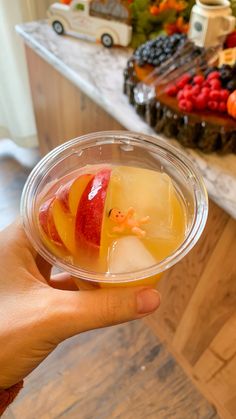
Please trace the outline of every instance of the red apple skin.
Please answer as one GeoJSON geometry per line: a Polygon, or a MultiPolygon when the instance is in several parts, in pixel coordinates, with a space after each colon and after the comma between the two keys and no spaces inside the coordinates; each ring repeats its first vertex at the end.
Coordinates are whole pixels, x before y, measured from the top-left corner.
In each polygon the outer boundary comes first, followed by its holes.
{"type": "Polygon", "coordinates": [[[74,179],[64,185],[60,186],[56,194],[57,199],[60,201],[64,208],[65,212],[69,212],[70,211],[69,206],[69,195],[70,189],[74,181],[74,179]]]}
{"type": "Polygon", "coordinates": [[[86,242],[99,250],[101,236],[101,232],[105,202],[108,187],[111,173],[111,169],[102,169],[90,180],[81,197],[77,212],[76,218],[75,229],[75,235],[76,241],[81,243],[86,242]]]}
{"type": "Polygon", "coordinates": [[[43,230],[50,240],[51,240],[56,243],[61,245],[63,243],[62,242],[56,228],[53,218],[52,214],[51,207],[55,199],[55,197],[53,197],[44,202],[40,207],[39,212],[39,222],[43,230]]]}
{"type": "MultiPolygon", "coordinates": [[[[83,187],[85,188],[86,187],[86,183],[88,183],[92,175],[88,173],[83,173],[77,177],[72,179],[65,184],[59,187],[58,191],[56,192],[56,196],[58,200],[59,200],[63,207],[65,212],[69,213],[69,212],[73,214],[71,215],[76,215],[76,212],[79,202],[79,196],[77,196],[78,200],[77,207],[76,205],[76,210],[72,210],[70,200],[71,202],[71,194],[73,194],[73,187],[79,183],[77,182],[86,182],[83,187]]],[[[80,196],[82,195],[83,191],[80,187],[81,194],[80,192],[80,196]]],[[[82,187],[83,185],[79,185],[82,187]]]]}

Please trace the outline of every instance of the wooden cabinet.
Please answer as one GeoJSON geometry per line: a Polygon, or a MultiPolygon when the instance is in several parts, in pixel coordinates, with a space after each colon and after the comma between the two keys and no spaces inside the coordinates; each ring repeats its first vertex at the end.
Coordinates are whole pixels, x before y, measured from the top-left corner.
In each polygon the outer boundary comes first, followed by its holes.
{"type": "Polygon", "coordinates": [[[162,295],[162,303],[159,311],[145,321],[157,335],[166,341],[169,347],[202,391],[217,407],[223,419],[236,417],[236,222],[212,202],[210,202],[209,216],[204,233],[196,246],[185,258],[165,275],[161,281],[159,288],[162,295]]]}
{"type": "MultiPolygon", "coordinates": [[[[210,202],[209,218],[204,233],[195,248],[178,264],[165,274],[159,285],[162,296],[162,303],[159,311],[144,321],[152,331],[164,340],[188,373],[209,399],[214,402],[223,418],[236,418],[236,222],[214,203],[210,202]]],[[[124,129],[120,124],[30,49],[26,46],[26,52],[40,146],[43,155],[54,147],[67,140],[90,132],[114,129],[124,129]]]]}
{"type": "Polygon", "coordinates": [[[45,154],[53,148],[68,140],[88,133],[105,130],[125,129],[120,124],[58,72],[30,49],[26,46],[26,53],[34,108],[41,154],[45,154]]]}

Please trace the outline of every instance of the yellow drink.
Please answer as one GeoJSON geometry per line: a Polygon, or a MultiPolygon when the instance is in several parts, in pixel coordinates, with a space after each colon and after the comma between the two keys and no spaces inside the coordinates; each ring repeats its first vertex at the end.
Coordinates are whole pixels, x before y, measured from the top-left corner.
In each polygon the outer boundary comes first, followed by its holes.
{"type": "MultiPolygon", "coordinates": [[[[116,274],[127,274],[131,272],[149,268],[167,257],[177,249],[184,240],[186,228],[186,213],[184,204],[174,187],[170,177],[166,174],[152,170],[130,166],[94,166],[85,167],[70,176],[70,180],[61,178],[57,188],[53,188],[41,198],[38,219],[44,244],[57,256],[69,260],[76,266],[91,270],[106,275],[109,287],[109,275],[116,274]]],[[[155,284],[160,276],[155,275],[134,283],[135,285],[146,284],[155,284]]]]}
{"type": "Polygon", "coordinates": [[[144,245],[157,261],[164,259],[177,249],[184,239],[186,227],[186,215],[183,203],[175,190],[172,182],[169,176],[163,173],[136,167],[121,166],[113,169],[108,189],[104,215],[103,230],[101,246],[101,251],[104,255],[108,254],[113,242],[121,236],[127,236],[129,233],[129,228],[120,233],[113,233],[113,221],[105,215],[113,208],[119,208],[122,213],[126,213],[127,209],[131,207],[135,209],[135,216],[139,220],[148,216],[150,220],[142,226],[146,234],[141,239],[144,245]]]}
{"type": "Polygon", "coordinates": [[[21,210],[26,232],[37,251],[50,263],[71,274],[82,288],[146,285],[155,285],[162,273],[176,263],[194,246],[201,234],[206,221],[208,205],[206,191],[200,175],[191,162],[182,153],[159,139],[128,132],[102,132],[87,135],[63,144],[49,154],[38,164],[29,177],[23,192],[21,210]]]}

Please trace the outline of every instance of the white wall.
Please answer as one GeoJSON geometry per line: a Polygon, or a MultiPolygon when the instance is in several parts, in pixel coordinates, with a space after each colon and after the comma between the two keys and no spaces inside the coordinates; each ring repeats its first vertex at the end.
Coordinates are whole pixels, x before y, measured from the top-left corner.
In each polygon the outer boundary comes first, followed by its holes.
{"type": "Polygon", "coordinates": [[[0,56],[0,137],[7,137],[12,139],[21,146],[33,146],[37,145],[37,136],[28,77],[27,68],[24,51],[23,41],[19,37],[14,30],[14,26],[25,21],[29,21],[44,17],[49,4],[53,2],[49,0],[0,0],[0,37],[1,41],[0,56]]]}

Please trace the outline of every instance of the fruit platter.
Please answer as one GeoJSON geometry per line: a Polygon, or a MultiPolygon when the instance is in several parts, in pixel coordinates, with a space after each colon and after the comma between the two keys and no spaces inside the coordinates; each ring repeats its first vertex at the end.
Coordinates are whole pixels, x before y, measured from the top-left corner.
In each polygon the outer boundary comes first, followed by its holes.
{"type": "Polygon", "coordinates": [[[124,74],[124,92],[128,97],[130,102],[135,108],[137,112],[156,132],[168,137],[176,138],[183,146],[199,149],[206,153],[212,152],[227,153],[236,153],[236,61],[233,54],[235,48],[226,49],[226,53],[232,50],[230,63],[223,55],[224,51],[218,51],[217,48],[211,49],[209,57],[213,60],[206,60],[202,49],[190,43],[186,35],[180,34],[175,34],[171,36],[161,36],[140,46],[128,61],[124,74]],[[150,86],[146,100],[138,100],[141,92],[142,99],[142,88],[150,86]],[[175,60],[176,68],[170,72],[170,68],[175,60]],[[148,94],[154,90],[154,94],[148,94]],[[219,57],[216,61],[215,55],[219,57]]]}
{"type": "Polygon", "coordinates": [[[128,97],[130,102],[135,108],[137,112],[156,132],[165,136],[175,138],[185,147],[197,148],[206,153],[212,152],[225,153],[236,153],[236,29],[235,31],[236,21],[231,4],[226,0],[196,0],[196,4],[192,7],[189,25],[188,33],[175,33],[171,35],[161,35],[144,43],[138,47],[128,61],[124,73],[124,92],[128,97]]]}

